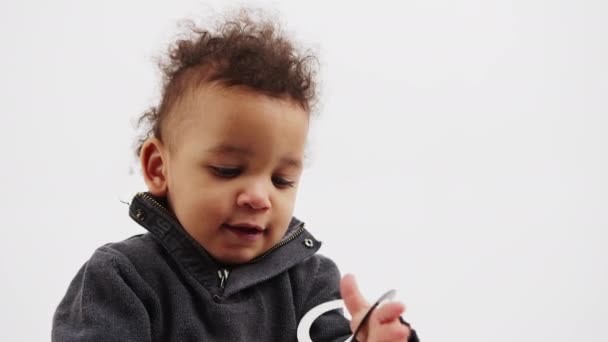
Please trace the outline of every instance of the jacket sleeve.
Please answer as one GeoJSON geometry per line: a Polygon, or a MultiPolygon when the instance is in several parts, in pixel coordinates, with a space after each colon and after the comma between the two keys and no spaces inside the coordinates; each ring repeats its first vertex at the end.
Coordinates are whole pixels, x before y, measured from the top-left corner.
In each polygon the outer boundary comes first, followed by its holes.
{"type": "MultiPolygon", "coordinates": [[[[321,255],[316,254],[316,258],[318,262],[316,265],[316,271],[308,276],[313,276],[311,285],[304,307],[304,312],[307,312],[313,308],[323,303],[338,299],[341,299],[339,287],[341,276],[336,264],[331,260],[321,255]]],[[[310,336],[313,342],[345,342],[352,334],[350,328],[350,323],[343,314],[343,310],[334,310],[325,313],[317,318],[313,323],[310,329],[310,336]]]]}
{"type": "Polygon", "coordinates": [[[146,289],[145,281],[139,277],[134,267],[125,256],[114,250],[107,247],[100,247],[79,271],[71,283],[64,298],[60,303],[53,317],[52,334],[52,341],[58,342],[81,341],[151,341],[151,330],[150,321],[145,306],[136,293],[146,289]]]}

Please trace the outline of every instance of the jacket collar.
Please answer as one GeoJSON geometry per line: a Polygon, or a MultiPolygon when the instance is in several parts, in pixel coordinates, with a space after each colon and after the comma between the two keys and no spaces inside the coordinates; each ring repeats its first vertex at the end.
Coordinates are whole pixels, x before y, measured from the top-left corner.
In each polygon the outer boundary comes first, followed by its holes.
{"type": "Polygon", "coordinates": [[[220,293],[224,296],[228,296],[241,290],[271,278],[285,271],[301,261],[315,254],[321,246],[321,242],[315,239],[304,227],[304,223],[293,217],[284,238],[268,252],[245,264],[233,265],[226,267],[216,262],[199,243],[194,240],[183,228],[175,216],[168,208],[165,199],[156,197],[148,193],[138,193],[132,200],[129,211],[130,217],[150,232],[160,243],[174,260],[179,264],[201,284],[213,293],[220,293]],[[230,270],[229,278],[225,283],[225,287],[220,287],[220,281],[218,277],[218,271],[224,268],[230,270]]]}

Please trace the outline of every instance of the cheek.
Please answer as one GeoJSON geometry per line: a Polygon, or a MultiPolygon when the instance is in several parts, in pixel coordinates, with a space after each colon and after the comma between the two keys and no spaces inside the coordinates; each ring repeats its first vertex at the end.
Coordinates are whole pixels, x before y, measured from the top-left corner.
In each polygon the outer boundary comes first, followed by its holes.
{"type": "Polygon", "coordinates": [[[192,183],[182,187],[181,197],[185,216],[187,216],[188,221],[197,226],[214,226],[223,222],[230,213],[234,205],[233,192],[226,188],[214,186],[210,184],[204,184],[200,185],[192,183]]]}
{"type": "Polygon", "coordinates": [[[233,208],[235,199],[231,192],[227,189],[223,190],[219,189],[206,189],[200,191],[196,196],[196,202],[193,209],[199,211],[201,216],[208,215],[211,217],[221,216],[226,214],[233,208]]]}
{"type": "Polygon", "coordinates": [[[295,205],[296,194],[295,190],[288,193],[280,194],[273,205],[274,208],[281,217],[287,217],[285,219],[289,220],[292,216],[295,205]]]}
{"type": "Polygon", "coordinates": [[[195,196],[190,197],[188,203],[183,203],[182,212],[178,213],[178,217],[188,232],[197,240],[201,243],[216,231],[225,220],[229,212],[229,208],[227,204],[218,200],[214,200],[213,197],[201,192],[195,196]]]}

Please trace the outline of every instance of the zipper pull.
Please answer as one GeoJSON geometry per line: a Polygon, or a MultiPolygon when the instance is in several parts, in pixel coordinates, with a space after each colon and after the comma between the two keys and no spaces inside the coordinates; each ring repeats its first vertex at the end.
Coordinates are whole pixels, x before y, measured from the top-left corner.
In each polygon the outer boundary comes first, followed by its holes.
{"type": "Polygon", "coordinates": [[[220,283],[219,285],[222,289],[225,287],[227,279],[228,279],[229,275],[229,270],[224,268],[225,269],[221,269],[217,272],[220,283]]]}

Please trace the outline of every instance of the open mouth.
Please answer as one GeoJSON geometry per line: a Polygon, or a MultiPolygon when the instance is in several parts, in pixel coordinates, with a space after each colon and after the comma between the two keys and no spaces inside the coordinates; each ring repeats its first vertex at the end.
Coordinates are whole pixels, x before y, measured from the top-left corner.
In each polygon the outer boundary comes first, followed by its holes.
{"type": "Polygon", "coordinates": [[[221,226],[234,234],[240,238],[248,240],[254,240],[265,233],[261,227],[244,225],[234,225],[224,224],[221,226]]]}

